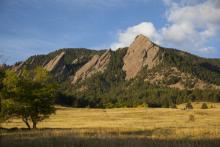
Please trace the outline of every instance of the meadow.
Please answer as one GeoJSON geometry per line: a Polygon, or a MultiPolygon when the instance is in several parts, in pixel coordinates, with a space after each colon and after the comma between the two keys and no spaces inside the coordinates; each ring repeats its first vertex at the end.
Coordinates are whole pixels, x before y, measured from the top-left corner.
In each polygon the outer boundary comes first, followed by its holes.
{"type": "Polygon", "coordinates": [[[194,110],[183,110],[185,104],[178,105],[177,109],[165,108],[125,108],[103,109],[75,108],[57,107],[56,114],[53,115],[48,119],[38,124],[38,129],[29,131],[29,130],[23,128],[27,127],[18,119],[13,119],[5,123],[0,124],[3,129],[1,129],[1,146],[5,147],[30,146],[34,147],[41,146],[64,146],[68,147],[89,146],[124,146],[128,147],[145,146],[162,146],[168,146],[183,147],[187,146],[191,147],[220,146],[220,103],[208,103],[209,109],[201,109],[201,103],[193,103],[194,110]]]}

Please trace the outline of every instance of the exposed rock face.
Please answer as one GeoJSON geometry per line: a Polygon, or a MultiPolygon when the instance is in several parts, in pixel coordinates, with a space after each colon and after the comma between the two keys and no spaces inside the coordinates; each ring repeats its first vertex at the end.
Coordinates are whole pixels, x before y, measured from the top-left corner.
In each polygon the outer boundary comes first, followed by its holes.
{"type": "Polygon", "coordinates": [[[22,70],[23,64],[24,66],[25,62],[21,62],[17,65],[15,65],[12,67],[12,71],[13,70],[16,72],[18,72],[21,68],[22,70]]]}
{"type": "Polygon", "coordinates": [[[159,58],[158,60],[157,56],[159,49],[159,47],[153,43],[146,37],[142,35],[138,35],[135,40],[128,49],[128,50],[123,60],[124,62],[123,70],[126,72],[126,79],[130,79],[134,78],[143,67],[147,65],[148,69],[152,69],[154,67],[159,63],[159,58]]]}
{"type": "Polygon", "coordinates": [[[72,62],[72,64],[77,64],[79,61],[79,59],[74,59],[72,62]]]}
{"type": "Polygon", "coordinates": [[[75,74],[74,78],[72,82],[72,84],[74,84],[80,80],[83,80],[89,77],[93,74],[99,72],[103,72],[106,68],[106,66],[109,62],[111,54],[111,51],[109,50],[108,49],[105,53],[100,56],[98,55],[94,55],[90,61],[88,62],[78,70],[75,74]]]}
{"type": "Polygon", "coordinates": [[[48,71],[52,71],[57,67],[58,67],[60,63],[61,63],[63,58],[65,54],[65,52],[63,52],[58,55],[48,63],[44,66],[44,70],[45,69],[48,71]]]}

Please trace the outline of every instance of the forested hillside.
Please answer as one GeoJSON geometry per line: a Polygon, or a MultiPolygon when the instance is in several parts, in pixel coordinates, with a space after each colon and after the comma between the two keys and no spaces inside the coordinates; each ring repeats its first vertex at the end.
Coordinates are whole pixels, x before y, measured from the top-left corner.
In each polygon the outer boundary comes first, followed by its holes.
{"type": "Polygon", "coordinates": [[[19,62],[10,68],[18,72],[24,69],[32,70],[39,66],[43,67],[53,75],[53,80],[59,84],[59,96],[56,101],[60,104],[77,107],[132,107],[140,105],[147,105],[153,107],[175,107],[175,104],[192,101],[220,101],[220,59],[208,59],[196,56],[179,50],[166,48],[161,47],[152,42],[146,37],[139,34],[129,48],[122,48],[115,51],[107,50],[96,51],[82,48],[72,49],[61,49],[46,55],[36,55],[23,62],[19,62]],[[132,77],[128,78],[128,74],[132,74],[132,77]]]}

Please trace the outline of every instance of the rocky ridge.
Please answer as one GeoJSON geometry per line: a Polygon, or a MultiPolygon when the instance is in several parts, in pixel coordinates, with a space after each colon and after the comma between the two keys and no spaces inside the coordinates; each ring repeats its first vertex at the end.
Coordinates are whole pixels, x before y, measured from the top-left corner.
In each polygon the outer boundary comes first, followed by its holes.
{"type": "Polygon", "coordinates": [[[45,69],[50,72],[51,71],[55,70],[59,65],[60,64],[62,64],[62,60],[65,54],[65,52],[61,52],[61,53],[57,55],[54,59],[50,60],[44,67],[44,69],[45,69]]]}
{"type": "Polygon", "coordinates": [[[100,56],[101,55],[94,55],[90,61],[89,61],[78,70],[75,74],[73,79],[71,83],[74,84],[80,80],[83,80],[98,72],[103,72],[105,70],[108,63],[110,59],[111,55],[111,51],[109,50],[107,50],[107,51],[100,56]]]}
{"type": "Polygon", "coordinates": [[[154,67],[159,63],[159,59],[157,56],[157,55],[159,51],[159,46],[156,45],[143,35],[138,35],[128,49],[126,54],[123,60],[124,62],[123,70],[126,72],[126,79],[128,80],[134,78],[146,65],[148,69],[152,69],[154,67]]]}

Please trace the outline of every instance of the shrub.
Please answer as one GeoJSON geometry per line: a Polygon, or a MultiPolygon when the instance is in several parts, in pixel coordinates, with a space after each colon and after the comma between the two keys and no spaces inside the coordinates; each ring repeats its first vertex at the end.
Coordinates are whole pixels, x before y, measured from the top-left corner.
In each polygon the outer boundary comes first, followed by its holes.
{"type": "Polygon", "coordinates": [[[210,107],[211,108],[216,108],[215,105],[212,104],[210,107]]]}
{"type": "Polygon", "coordinates": [[[201,107],[201,109],[208,109],[207,103],[203,103],[201,107]]]}
{"type": "Polygon", "coordinates": [[[194,115],[190,114],[192,115],[189,115],[189,121],[194,122],[195,120],[195,119],[194,115]]]}
{"type": "Polygon", "coordinates": [[[148,108],[148,104],[144,103],[137,106],[139,108],[148,108]]]}
{"type": "Polygon", "coordinates": [[[188,109],[193,109],[193,107],[191,103],[190,102],[186,104],[185,108],[188,109]]]}

